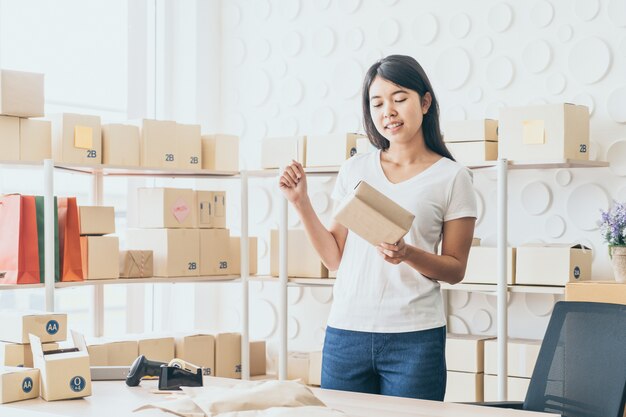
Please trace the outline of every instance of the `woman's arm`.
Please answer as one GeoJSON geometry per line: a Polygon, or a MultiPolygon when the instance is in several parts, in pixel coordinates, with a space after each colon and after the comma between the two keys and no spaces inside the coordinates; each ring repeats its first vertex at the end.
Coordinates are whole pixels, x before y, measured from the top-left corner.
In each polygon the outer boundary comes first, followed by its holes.
{"type": "Polygon", "coordinates": [[[378,246],[378,251],[385,260],[394,264],[404,262],[428,278],[453,284],[461,282],[464,276],[474,231],[475,218],[467,217],[444,222],[443,226],[442,247],[441,255],[433,254],[412,246],[405,244],[403,239],[395,245],[383,243],[378,246]]]}

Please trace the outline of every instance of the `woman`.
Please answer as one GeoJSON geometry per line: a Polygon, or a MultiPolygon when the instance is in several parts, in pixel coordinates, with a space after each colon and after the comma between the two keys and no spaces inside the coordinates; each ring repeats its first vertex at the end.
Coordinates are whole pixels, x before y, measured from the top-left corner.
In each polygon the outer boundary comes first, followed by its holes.
{"type": "Polygon", "coordinates": [[[425,72],[416,60],[407,56],[393,55],[376,62],[367,72],[363,85],[362,100],[365,129],[370,141],[379,151],[351,157],[340,169],[332,196],[335,201],[341,201],[362,179],[414,214],[415,220],[407,235],[398,242],[382,242],[376,247],[334,221],[326,230],[315,213],[308,196],[306,178],[302,165],[294,161],[283,172],[279,181],[280,189],[296,210],[312,243],[329,270],[337,270],[334,299],[329,318],[323,350],[322,388],[335,389],[443,401],[446,382],[445,347],[446,330],[443,304],[439,281],[454,284],[462,280],[473,235],[476,216],[476,204],[470,171],[454,161],[441,138],[437,100],[425,72]],[[436,252],[441,243],[441,255],[436,252]]]}

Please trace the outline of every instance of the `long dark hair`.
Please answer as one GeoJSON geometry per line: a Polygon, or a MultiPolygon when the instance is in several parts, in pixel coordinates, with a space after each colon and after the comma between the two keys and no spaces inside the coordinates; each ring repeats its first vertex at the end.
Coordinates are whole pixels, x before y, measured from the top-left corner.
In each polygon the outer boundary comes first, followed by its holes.
{"type": "Polygon", "coordinates": [[[429,92],[433,100],[423,119],[422,128],[426,146],[434,152],[444,157],[455,160],[445,145],[441,134],[439,120],[439,106],[430,82],[421,65],[413,57],[402,55],[390,55],[374,63],[368,70],[365,76],[362,89],[362,103],[365,131],[372,145],[385,152],[391,143],[378,132],[372,119],[370,108],[369,90],[374,79],[378,76],[397,85],[417,92],[422,99],[429,92]]]}

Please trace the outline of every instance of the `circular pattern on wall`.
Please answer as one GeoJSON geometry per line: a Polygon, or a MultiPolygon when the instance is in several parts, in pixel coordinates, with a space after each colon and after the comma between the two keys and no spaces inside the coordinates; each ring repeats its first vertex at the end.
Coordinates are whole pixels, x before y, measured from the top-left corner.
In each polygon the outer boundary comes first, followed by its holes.
{"type": "Polygon", "coordinates": [[[600,149],[600,145],[596,141],[592,140],[590,140],[589,147],[589,160],[593,161],[598,160],[598,154],[600,149]]]}
{"type": "Polygon", "coordinates": [[[557,35],[560,41],[563,43],[569,42],[572,38],[573,34],[573,30],[571,25],[567,24],[565,24],[558,29],[557,35]]]}
{"type": "Polygon", "coordinates": [[[438,58],[436,65],[436,73],[444,86],[449,90],[455,90],[463,86],[469,78],[471,67],[471,62],[468,54],[463,48],[457,47],[446,49],[438,58]]]}
{"type": "Polygon", "coordinates": [[[253,281],[249,283],[254,292],[259,294],[262,293],[263,289],[264,289],[264,285],[263,281],[253,281]]]}
{"type": "Polygon", "coordinates": [[[299,334],[300,326],[298,321],[295,317],[291,316],[290,316],[288,320],[288,337],[290,340],[294,340],[298,335],[299,334]]]}
{"type": "Polygon", "coordinates": [[[315,5],[318,10],[326,10],[330,6],[331,0],[315,0],[315,5]]]}
{"type": "Polygon", "coordinates": [[[589,37],[576,43],[569,54],[568,61],[569,71],[581,82],[587,84],[592,84],[602,79],[608,71],[611,63],[611,52],[606,42],[596,37],[589,37]]]}
{"type": "Polygon", "coordinates": [[[282,41],[283,50],[287,56],[293,57],[299,54],[302,48],[303,40],[302,35],[296,31],[292,31],[285,36],[282,41]]]}
{"type": "Polygon", "coordinates": [[[451,306],[456,309],[461,309],[468,305],[470,298],[470,292],[466,291],[449,291],[448,299],[451,306]]]}
{"type": "Polygon", "coordinates": [[[220,321],[220,325],[224,329],[237,329],[241,328],[241,314],[237,308],[233,307],[227,308],[223,317],[220,321]]]}
{"type": "MultiPolygon", "coordinates": [[[[495,309],[497,309],[497,297],[495,292],[491,293],[485,293],[485,298],[488,303],[495,309]]],[[[507,292],[507,305],[510,306],[512,300],[510,292],[507,292]]]]}
{"type": "Polygon", "coordinates": [[[252,301],[252,305],[250,317],[250,330],[255,334],[255,338],[262,338],[264,339],[270,337],[275,331],[277,324],[277,315],[275,307],[267,300],[263,299],[257,299],[252,301]]]}
{"type": "Polygon", "coordinates": [[[281,119],[281,126],[285,136],[294,136],[298,134],[299,126],[298,120],[293,116],[288,116],[281,119]]]}
{"type": "Polygon", "coordinates": [[[335,67],[332,74],[334,91],[336,91],[339,97],[346,99],[354,97],[359,93],[361,86],[361,81],[363,77],[363,71],[359,63],[353,59],[346,59],[339,62],[335,67]]]}
{"type": "Polygon", "coordinates": [[[526,212],[531,215],[538,215],[543,213],[550,207],[552,200],[552,194],[548,186],[542,182],[536,181],[528,184],[521,190],[521,203],[526,212]]]}
{"type": "Polygon", "coordinates": [[[553,95],[557,95],[561,93],[565,90],[566,86],[566,79],[563,74],[559,73],[555,73],[551,75],[546,79],[546,89],[549,93],[553,95]]]}
{"type": "Polygon", "coordinates": [[[233,2],[229,2],[224,5],[223,13],[223,21],[226,27],[233,28],[240,24],[241,18],[241,11],[239,7],[233,2]]]}
{"type": "Polygon", "coordinates": [[[282,59],[276,59],[271,63],[272,73],[276,75],[279,78],[283,78],[287,73],[287,66],[286,62],[282,59]]]}
{"type": "Polygon", "coordinates": [[[358,28],[351,28],[346,34],[346,43],[348,47],[353,51],[359,50],[362,46],[364,42],[364,34],[362,29],[358,28]]]}
{"type": "Polygon", "coordinates": [[[348,132],[358,132],[362,130],[361,121],[358,115],[353,113],[348,114],[344,114],[340,119],[340,124],[339,128],[348,132]]]}
{"type": "Polygon", "coordinates": [[[527,293],[524,298],[525,298],[525,305],[528,311],[535,316],[539,317],[543,317],[548,315],[552,312],[554,305],[556,301],[554,294],[543,294],[539,293],[535,294],[527,293]]]}
{"type": "Polygon", "coordinates": [[[250,201],[254,202],[254,209],[249,211],[249,216],[251,221],[255,224],[260,224],[264,222],[269,217],[271,209],[271,198],[268,191],[262,187],[251,187],[250,192],[250,201]]]}
{"type": "Polygon", "coordinates": [[[478,309],[472,317],[472,327],[480,332],[484,332],[488,330],[491,326],[492,320],[491,316],[487,310],[483,309],[478,309]]]}
{"type": "Polygon", "coordinates": [[[269,117],[274,118],[278,117],[278,116],[280,113],[280,108],[278,104],[276,103],[271,103],[267,108],[269,117]]]}
{"type": "Polygon", "coordinates": [[[299,15],[301,7],[301,0],[280,0],[279,10],[281,11],[281,15],[287,20],[293,20],[299,15]]]}
{"type": "Polygon", "coordinates": [[[626,176],[626,140],[619,140],[610,145],[607,151],[607,160],[609,163],[610,170],[617,176],[626,176]]]}
{"type": "Polygon", "coordinates": [[[618,201],[626,201],[626,185],[619,190],[617,192],[615,195],[615,200],[618,201]]]}
{"type": "Polygon", "coordinates": [[[442,115],[442,120],[456,120],[454,121],[462,120],[466,120],[467,116],[465,109],[459,104],[452,105],[454,106],[446,108],[442,115]]]}
{"type": "Polygon", "coordinates": [[[327,56],[334,50],[336,43],[335,34],[333,30],[329,27],[325,27],[318,30],[313,38],[313,48],[316,53],[322,57],[327,56]]]}
{"type": "Polygon", "coordinates": [[[333,130],[335,122],[335,115],[332,109],[328,106],[324,106],[315,110],[312,115],[311,123],[312,129],[316,133],[321,134],[325,134],[329,133],[333,130]]]}
{"type": "Polygon", "coordinates": [[[469,100],[473,103],[477,103],[478,102],[482,99],[483,95],[483,91],[482,90],[479,86],[474,86],[476,87],[473,87],[469,90],[468,95],[469,100]]]}
{"type": "Polygon", "coordinates": [[[294,106],[300,103],[303,98],[304,88],[300,80],[294,77],[289,76],[281,84],[281,96],[284,103],[290,106],[294,106]]]}
{"type": "Polygon", "coordinates": [[[567,214],[572,223],[578,228],[585,231],[592,231],[598,229],[599,209],[607,210],[609,206],[609,199],[606,192],[598,185],[592,183],[588,183],[574,188],[567,201],[567,214]]]}
{"type": "Polygon", "coordinates": [[[333,297],[333,288],[331,287],[315,286],[317,287],[310,287],[311,294],[316,301],[321,304],[327,304],[332,301],[333,297]]]}
{"type": "Polygon", "coordinates": [[[271,45],[266,39],[260,38],[254,42],[253,53],[254,58],[258,61],[262,62],[266,61],[269,57],[271,53],[271,45]]]}
{"type": "Polygon", "coordinates": [[[251,106],[259,106],[266,102],[269,97],[271,89],[271,83],[269,74],[263,69],[254,71],[244,78],[242,91],[246,91],[244,95],[251,106]]]}
{"type": "Polygon", "coordinates": [[[557,184],[563,187],[565,187],[571,183],[572,179],[572,172],[566,169],[560,169],[556,171],[555,176],[555,180],[557,184]]]}
{"type": "Polygon", "coordinates": [[[471,29],[471,21],[468,15],[464,13],[461,13],[451,17],[449,29],[453,36],[458,39],[462,39],[466,37],[469,33],[471,29]]]}
{"type": "Polygon", "coordinates": [[[267,256],[268,252],[268,244],[266,239],[261,237],[260,236],[257,240],[258,245],[257,250],[258,248],[258,255],[260,259],[264,259],[267,256]]]}
{"type": "Polygon", "coordinates": [[[474,52],[480,57],[485,58],[490,55],[493,49],[493,42],[491,38],[487,36],[483,36],[478,38],[474,44],[474,52]]]}
{"type": "Polygon", "coordinates": [[[266,20],[270,15],[271,11],[271,5],[269,1],[267,0],[258,0],[253,3],[254,5],[254,15],[262,20],[266,20]]]}
{"type": "Polygon", "coordinates": [[[522,54],[522,58],[526,68],[533,73],[539,73],[545,70],[550,64],[552,56],[551,49],[548,43],[543,40],[536,40],[529,43],[524,49],[522,54]]]}
{"type": "Polygon", "coordinates": [[[581,93],[577,95],[572,99],[572,103],[585,106],[588,107],[590,116],[594,114],[595,104],[592,96],[586,93],[581,93]]]}
{"type": "Polygon", "coordinates": [[[506,103],[505,103],[501,101],[497,101],[495,102],[490,103],[486,106],[485,113],[486,117],[489,118],[498,120],[500,111],[501,108],[506,106],[506,103]]]}
{"type": "Polygon", "coordinates": [[[330,206],[330,200],[327,193],[319,191],[312,195],[311,200],[314,211],[318,214],[322,214],[326,212],[330,206]]]}
{"type": "Polygon", "coordinates": [[[543,28],[547,26],[552,22],[554,15],[554,9],[551,3],[544,0],[540,0],[535,3],[531,10],[531,15],[530,13],[531,20],[536,27],[543,28]]]}
{"type": "Polygon", "coordinates": [[[413,34],[418,43],[422,45],[428,45],[432,43],[437,36],[439,28],[438,20],[433,14],[429,13],[419,14],[419,15],[414,21],[412,25],[413,34]]]}
{"type": "Polygon", "coordinates": [[[626,57],[626,36],[621,42],[618,48],[619,53],[622,57],[626,57]]]}
{"type": "Polygon", "coordinates": [[[463,319],[455,315],[449,315],[447,322],[448,332],[458,334],[469,334],[469,329],[467,325],[463,319]]]}
{"type": "Polygon", "coordinates": [[[349,14],[353,13],[357,11],[361,4],[361,0],[342,0],[335,3],[344,13],[348,13],[349,14]]]}
{"type": "Polygon", "coordinates": [[[229,64],[233,66],[237,66],[241,65],[244,61],[246,56],[246,47],[244,41],[238,38],[236,38],[228,42],[226,60],[229,64]]]}
{"type": "Polygon", "coordinates": [[[492,30],[496,32],[503,32],[507,30],[511,25],[513,20],[513,11],[510,5],[506,3],[499,3],[494,6],[489,10],[488,15],[488,23],[492,30]]]}
{"type": "Polygon", "coordinates": [[[561,216],[557,215],[552,215],[546,219],[545,225],[545,229],[548,236],[552,238],[559,238],[564,234],[566,229],[566,225],[565,221],[561,216]]]}
{"type": "Polygon", "coordinates": [[[493,59],[486,69],[486,79],[495,89],[502,89],[510,85],[514,77],[514,66],[511,60],[506,57],[499,57],[494,59],[493,59]]]}
{"type": "Polygon", "coordinates": [[[240,136],[244,136],[246,129],[246,123],[244,118],[241,113],[231,113],[226,116],[225,123],[227,133],[234,134],[240,136]]]}
{"type": "Polygon", "coordinates": [[[321,80],[317,80],[314,84],[314,86],[313,90],[318,98],[326,98],[329,92],[329,88],[327,83],[321,80]]]}
{"type": "Polygon", "coordinates": [[[626,85],[613,91],[609,96],[607,102],[607,108],[610,116],[615,122],[622,123],[626,123],[626,85]]]}
{"type": "Polygon", "coordinates": [[[380,40],[383,44],[387,46],[391,46],[395,44],[399,38],[401,30],[398,22],[394,19],[387,19],[381,23],[378,29],[378,36],[380,40]]]}
{"type": "Polygon", "coordinates": [[[585,21],[589,21],[594,19],[597,15],[600,9],[600,4],[599,0],[576,0],[574,4],[574,11],[578,18],[585,21]]]}
{"type": "Polygon", "coordinates": [[[607,14],[609,19],[615,26],[620,27],[626,27],[626,3],[622,0],[611,0],[607,7],[607,14]]]}

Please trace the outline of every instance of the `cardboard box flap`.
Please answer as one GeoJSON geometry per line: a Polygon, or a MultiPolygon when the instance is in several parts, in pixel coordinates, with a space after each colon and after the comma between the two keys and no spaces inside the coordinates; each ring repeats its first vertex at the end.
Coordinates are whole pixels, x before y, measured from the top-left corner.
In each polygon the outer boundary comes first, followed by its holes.
{"type": "Polygon", "coordinates": [[[361,200],[380,213],[385,213],[386,217],[395,224],[403,229],[410,229],[415,216],[405,209],[368,184],[364,181],[360,181],[354,189],[354,195],[361,200]]]}
{"type": "Polygon", "coordinates": [[[71,331],[71,336],[75,347],[79,349],[79,351],[86,352],[87,350],[87,346],[86,344],[84,335],[76,331],[72,330],[71,331]]]}
{"type": "Polygon", "coordinates": [[[17,373],[21,373],[25,371],[23,370],[35,369],[33,368],[22,367],[6,366],[0,366],[0,375],[12,374],[17,373]]]}
{"type": "Polygon", "coordinates": [[[33,358],[43,358],[44,355],[42,346],[40,338],[32,334],[29,334],[29,339],[33,356],[33,358]]]}

